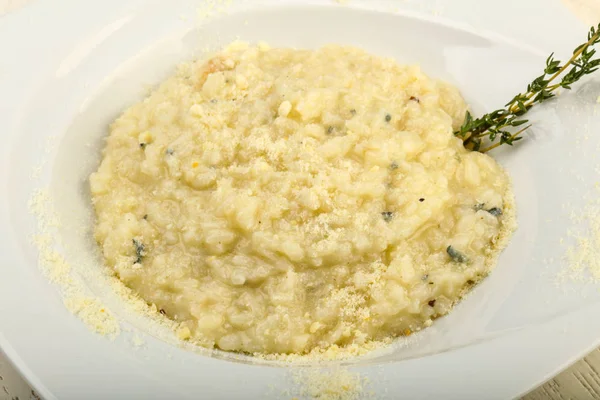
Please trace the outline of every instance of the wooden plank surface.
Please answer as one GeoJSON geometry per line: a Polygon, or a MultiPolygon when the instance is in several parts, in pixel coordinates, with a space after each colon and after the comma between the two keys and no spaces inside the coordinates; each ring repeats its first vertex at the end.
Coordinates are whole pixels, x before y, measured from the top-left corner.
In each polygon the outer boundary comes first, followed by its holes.
{"type": "MultiPolygon", "coordinates": [[[[525,396],[522,400],[559,400],[600,399],[600,349],[597,349],[565,371],[525,396]]],[[[0,400],[39,400],[39,398],[12,367],[0,351],[0,400]]],[[[600,0],[563,0],[569,9],[575,13],[587,23],[597,23],[600,19],[600,0]]],[[[0,0],[0,15],[16,8],[29,0],[0,0]]]]}
{"type": "Polygon", "coordinates": [[[600,399],[600,349],[596,349],[585,358],[532,392],[524,397],[523,400],[559,400],[600,399]]]}

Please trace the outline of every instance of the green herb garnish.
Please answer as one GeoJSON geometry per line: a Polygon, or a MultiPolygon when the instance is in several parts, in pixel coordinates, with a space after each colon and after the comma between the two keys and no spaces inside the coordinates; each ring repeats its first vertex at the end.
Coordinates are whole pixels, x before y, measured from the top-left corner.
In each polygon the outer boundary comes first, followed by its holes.
{"type": "Polygon", "coordinates": [[[517,130],[512,129],[526,124],[528,120],[519,118],[536,104],[541,103],[555,96],[555,91],[560,88],[570,90],[572,85],[584,76],[595,72],[600,65],[600,58],[593,58],[597,50],[590,48],[600,42],[600,24],[590,28],[586,41],[575,49],[572,56],[563,66],[559,60],[554,60],[554,52],[547,58],[544,73],[536,78],[528,85],[526,93],[520,93],[507,103],[504,108],[498,109],[479,118],[473,118],[471,114],[467,112],[462,127],[453,134],[463,139],[464,148],[484,153],[504,144],[511,145],[522,138],[522,133],[532,125],[530,124],[517,130]],[[489,144],[482,148],[483,140],[487,137],[489,144]],[[562,75],[560,82],[555,81],[562,75]]]}
{"type": "Polygon", "coordinates": [[[393,212],[389,211],[384,211],[386,212],[382,212],[381,214],[384,220],[384,221],[389,222],[393,219],[393,212]]]}
{"type": "Polygon", "coordinates": [[[146,255],[145,248],[144,244],[134,238],[135,239],[132,239],[136,254],[137,258],[134,263],[134,264],[138,264],[142,262],[144,256],[146,255]]]}
{"type": "Polygon", "coordinates": [[[487,210],[487,212],[496,217],[501,216],[502,214],[502,209],[501,209],[497,207],[490,208],[492,209],[487,210]]]}
{"type": "Polygon", "coordinates": [[[465,263],[469,260],[468,259],[464,254],[460,252],[450,245],[451,246],[448,246],[446,250],[448,255],[449,255],[452,260],[458,263],[465,263]]]}

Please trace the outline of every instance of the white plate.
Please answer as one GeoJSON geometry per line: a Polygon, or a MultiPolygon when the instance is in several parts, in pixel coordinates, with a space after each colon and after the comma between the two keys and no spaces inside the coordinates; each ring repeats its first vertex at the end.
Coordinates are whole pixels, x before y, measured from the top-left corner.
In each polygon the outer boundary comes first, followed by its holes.
{"type": "MultiPolygon", "coordinates": [[[[208,9],[196,1],[107,0],[100,2],[62,1],[59,8],[54,2],[41,0],[0,21],[0,168],[0,254],[0,346],[34,387],[47,399],[166,398],[248,399],[280,398],[286,389],[294,390],[287,370],[220,353],[187,351],[148,333],[150,324],[131,314],[102,281],[75,266],[97,262],[87,231],[90,227],[77,225],[90,213],[84,181],[96,165],[107,123],[142,94],[144,85],[158,82],[178,63],[208,46],[214,49],[238,37],[248,41],[264,40],[275,46],[313,47],[332,42],[361,46],[376,54],[396,57],[400,62],[419,63],[428,74],[456,83],[477,113],[504,104],[541,70],[549,48],[563,55],[584,39],[587,27],[581,24],[556,0],[529,0],[529,10],[516,0],[502,2],[473,0],[402,2],[350,2],[345,7],[329,1],[244,1],[230,5],[226,13],[197,24],[197,9],[208,9]],[[49,188],[62,223],[56,234],[65,244],[65,256],[92,292],[118,314],[122,325],[128,329],[113,341],[92,333],[63,306],[58,290],[42,276],[37,265],[37,251],[28,240],[38,224],[26,206],[33,192],[40,187],[49,188]],[[133,337],[143,337],[144,345],[140,348],[130,345],[133,337]],[[43,165],[38,177],[31,178],[34,167],[43,165]]],[[[564,204],[583,205],[595,182],[595,151],[600,142],[598,135],[587,138],[583,128],[600,124],[594,113],[600,85],[594,80],[582,89],[546,106],[531,117],[536,127],[522,145],[495,153],[513,176],[518,204],[520,227],[495,272],[447,317],[419,335],[408,346],[349,363],[350,369],[372,379],[375,398],[409,398],[504,399],[526,392],[599,344],[600,319],[588,317],[600,312],[600,296],[595,285],[569,283],[557,288],[553,279],[563,266],[561,241],[570,225],[564,204]]]]}

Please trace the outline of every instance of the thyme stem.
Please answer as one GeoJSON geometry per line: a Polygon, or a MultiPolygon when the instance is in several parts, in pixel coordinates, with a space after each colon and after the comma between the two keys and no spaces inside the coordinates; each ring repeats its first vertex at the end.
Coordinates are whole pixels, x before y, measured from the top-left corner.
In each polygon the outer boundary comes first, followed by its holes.
{"type": "Polygon", "coordinates": [[[562,65],[560,61],[554,59],[554,52],[547,59],[543,74],[534,79],[528,86],[525,93],[520,93],[507,103],[504,108],[493,111],[478,118],[474,118],[467,110],[463,124],[454,134],[463,139],[463,145],[468,149],[475,151],[486,152],[505,144],[511,145],[522,138],[522,134],[532,125],[530,124],[514,133],[509,129],[518,127],[528,122],[528,120],[519,118],[534,106],[556,96],[555,91],[561,88],[571,90],[571,85],[586,75],[595,72],[600,66],[600,58],[593,58],[597,51],[592,47],[600,42],[600,24],[590,27],[586,41],[575,49],[570,59],[562,65]],[[489,143],[486,147],[482,147],[485,137],[489,143]],[[559,76],[562,76],[561,81],[551,85],[559,76]]]}

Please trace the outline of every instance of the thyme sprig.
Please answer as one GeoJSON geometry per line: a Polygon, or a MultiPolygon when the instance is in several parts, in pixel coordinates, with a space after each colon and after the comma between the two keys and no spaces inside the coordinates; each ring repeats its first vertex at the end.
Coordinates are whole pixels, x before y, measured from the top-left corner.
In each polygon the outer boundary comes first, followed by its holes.
{"type": "Polygon", "coordinates": [[[560,88],[570,90],[572,85],[584,76],[595,72],[600,65],[600,58],[594,58],[596,51],[592,47],[600,42],[600,24],[590,27],[586,41],[575,49],[571,58],[564,64],[554,58],[554,52],[547,59],[543,74],[534,79],[528,86],[525,93],[520,93],[507,103],[504,108],[498,109],[475,119],[467,110],[463,126],[454,134],[463,139],[464,146],[468,149],[485,153],[503,144],[511,145],[522,138],[522,134],[529,128],[531,124],[521,127],[529,121],[521,117],[534,106],[555,97],[555,91],[560,88]],[[485,137],[489,142],[486,147],[482,147],[485,137]],[[561,76],[560,82],[555,81],[561,76]],[[521,128],[515,131],[516,126],[521,128]]]}

